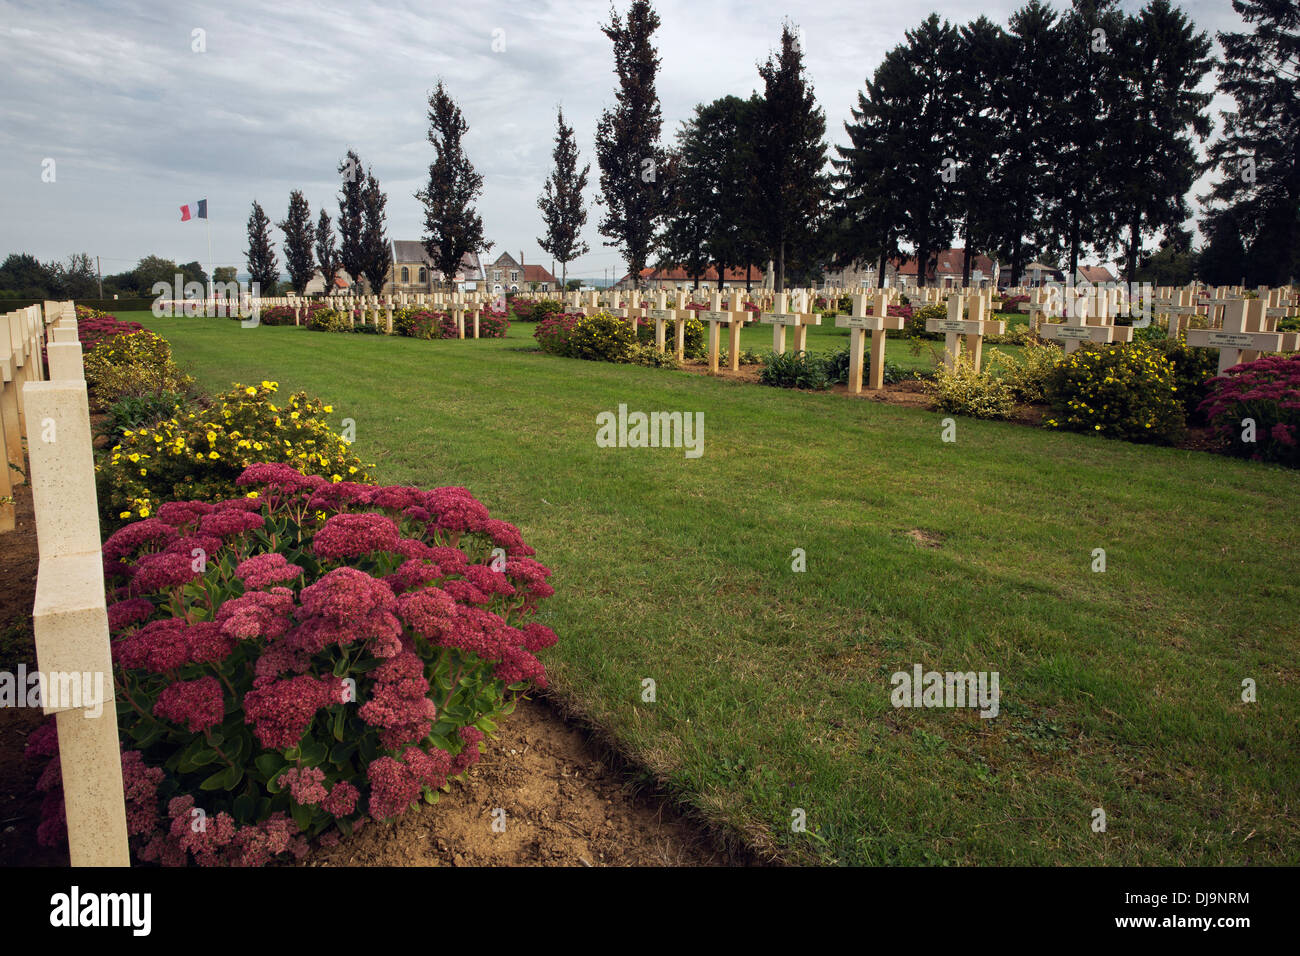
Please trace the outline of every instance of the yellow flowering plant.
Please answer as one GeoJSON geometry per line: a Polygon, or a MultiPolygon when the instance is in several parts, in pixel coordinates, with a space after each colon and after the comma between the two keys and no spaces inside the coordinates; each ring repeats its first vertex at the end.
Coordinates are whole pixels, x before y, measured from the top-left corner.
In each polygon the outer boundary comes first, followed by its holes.
{"type": "Polygon", "coordinates": [[[1084,345],[1055,366],[1046,379],[1045,396],[1054,408],[1044,423],[1047,427],[1080,431],[1139,442],[1173,443],[1185,432],[1185,419],[1175,367],[1159,348],[1140,342],[1127,344],[1084,345]]]}
{"type": "Polygon", "coordinates": [[[100,455],[97,465],[98,494],[103,520],[110,527],[151,515],[161,502],[171,500],[219,501],[238,495],[234,480],[251,464],[275,462],[289,464],[305,475],[319,475],[334,481],[368,481],[367,466],[351,450],[348,442],[330,426],[327,417],[334,409],[301,391],[290,395],[284,405],[275,403],[279,384],[265,380],[257,385],[236,385],[204,406],[178,410],[173,416],[148,427],[123,432],[120,442],[100,455]]]}

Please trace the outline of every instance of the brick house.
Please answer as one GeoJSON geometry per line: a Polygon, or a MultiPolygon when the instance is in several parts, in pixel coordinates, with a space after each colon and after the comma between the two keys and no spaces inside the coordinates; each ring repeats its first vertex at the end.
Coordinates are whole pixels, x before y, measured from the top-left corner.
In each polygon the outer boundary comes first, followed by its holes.
{"type": "Polygon", "coordinates": [[[555,276],[543,266],[524,263],[523,251],[517,260],[507,252],[503,252],[495,261],[485,266],[485,280],[488,290],[494,294],[503,294],[507,292],[532,291],[549,292],[558,290],[559,282],[555,276]]]}

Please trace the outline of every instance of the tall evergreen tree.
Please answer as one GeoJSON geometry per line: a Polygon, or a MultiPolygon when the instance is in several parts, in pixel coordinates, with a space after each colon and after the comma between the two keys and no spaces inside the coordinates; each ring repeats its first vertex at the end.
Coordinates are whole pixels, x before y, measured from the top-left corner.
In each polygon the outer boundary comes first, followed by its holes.
{"type": "Polygon", "coordinates": [[[364,213],[363,195],[365,184],[365,174],[356,151],[349,150],[345,158],[339,165],[337,171],[342,175],[342,190],[339,196],[339,214],[338,225],[340,237],[339,261],[342,268],[349,276],[354,287],[363,275],[366,261],[363,249],[364,213]]]}
{"type": "Polygon", "coordinates": [[[1008,25],[1008,52],[1003,65],[1002,121],[996,139],[1000,162],[993,172],[993,184],[1001,204],[1000,225],[995,229],[998,257],[1009,265],[1012,283],[1020,283],[1026,265],[1048,245],[1047,210],[1058,129],[1054,123],[1055,105],[1061,94],[1064,41],[1057,14],[1040,0],[1032,0],[1011,15],[1008,25]]]}
{"type": "Polygon", "coordinates": [[[314,231],[308,202],[300,190],[292,190],[286,219],[276,225],[285,235],[284,250],[286,267],[291,285],[297,295],[302,296],[314,272],[313,244],[314,231]]]}
{"type": "MultiPolygon", "coordinates": [[[[252,282],[258,284],[261,295],[274,295],[279,277],[277,261],[270,234],[271,221],[258,202],[254,199],[247,226],[248,248],[245,253],[247,266],[252,282]]],[[[171,275],[166,279],[171,282],[171,275]]]]}
{"type": "Polygon", "coordinates": [[[1008,37],[1001,27],[983,16],[958,30],[958,67],[955,72],[954,107],[960,117],[953,130],[959,167],[954,184],[956,211],[963,240],[963,286],[969,285],[972,259],[977,255],[996,251],[998,232],[1001,228],[1002,198],[994,180],[994,172],[1002,163],[1000,132],[1006,94],[1003,77],[1010,48],[1008,37]]]}
{"type": "Polygon", "coordinates": [[[362,193],[363,223],[361,246],[363,261],[362,270],[372,295],[381,293],[392,265],[392,249],[386,234],[386,217],[385,210],[387,198],[382,191],[372,170],[368,169],[365,183],[362,193]]]}
{"type": "Polygon", "coordinates": [[[1201,169],[1192,136],[1204,141],[1212,127],[1206,110],[1212,95],[1197,88],[1212,65],[1208,35],[1196,32],[1188,18],[1168,0],[1150,0],[1137,15],[1128,19],[1118,47],[1128,93],[1117,101],[1112,122],[1124,131],[1115,144],[1117,161],[1112,168],[1118,197],[1114,208],[1125,244],[1124,258],[1127,282],[1134,282],[1141,257],[1143,236],[1163,231],[1171,237],[1191,215],[1186,197],[1201,169]]]}
{"type": "Polygon", "coordinates": [[[832,229],[832,263],[842,268],[875,260],[877,286],[883,288],[887,263],[900,255],[899,243],[904,215],[902,178],[897,168],[906,126],[910,121],[909,104],[901,98],[894,82],[896,53],[877,68],[857,97],[857,106],[850,109],[852,119],[843,124],[850,143],[835,147],[838,158],[831,160],[834,169],[835,211],[832,229]]]}
{"type": "Polygon", "coordinates": [[[1245,236],[1248,225],[1238,220],[1238,214],[1248,211],[1245,204],[1212,210],[1202,223],[1202,230],[1207,238],[1198,260],[1198,277],[1210,285],[1231,285],[1242,281],[1248,277],[1251,269],[1245,236]]]}
{"type": "Polygon", "coordinates": [[[1117,242],[1119,231],[1114,212],[1120,204],[1118,168],[1122,151],[1119,141],[1126,132],[1116,120],[1126,93],[1124,78],[1127,67],[1118,49],[1125,30],[1125,17],[1117,8],[1118,0],[1074,0],[1072,9],[1062,17],[1063,67],[1060,71],[1063,81],[1053,118],[1057,131],[1051,169],[1047,217],[1057,253],[1067,262],[1069,275],[1075,276],[1081,251],[1090,247],[1104,255],[1117,242]]]}
{"type": "Polygon", "coordinates": [[[888,100],[909,105],[909,115],[900,128],[893,144],[900,150],[895,164],[902,200],[901,238],[913,246],[917,261],[918,285],[925,285],[936,254],[951,244],[957,207],[956,177],[958,173],[956,135],[958,33],[950,24],[933,14],[906,35],[906,43],[886,56],[884,83],[891,91],[888,100]]]}
{"type": "Polygon", "coordinates": [[[694,122],[686,121],[679,132],[677,146],[667,150],[663,178],[666,189],[664,225],[660,240],[659,268],[681,267],[693,281],[693,287],[697,289],[710,261],[706,249],[708,236],[715,223],[711,200],[714,184],[701,160],[699,144],[699,132],[694,122]]]}
{"type": "Polygon", "coordinates": [[[827,161],[825,114],[817,105],[814,92],[804,72],[803,55],[792,26],[787,22],[782,28],[779,52],[757,68],[765,86],[756,130],[758,169],[756,196],[762,236],[775,262],[775,290],[783,291],[787,252],[792,244],[805,248],[819,232],[830,184],[825,169],[827,161]]]}
{"type": "Polygon", "coordinates": [[[578,170],[578,152],[572,127],[565,124],[562,109],[558,109],[556,142],[553,152],[554,168],[544,187],[543,193],[538,202],[546,227],[546,235],[537,240],[540,247],[560,262],[562,271],[561,290],[567,286],[567,264],[590,251],[589,246],[581,238],[581,231],[588,218],[582,195],[587,185],[590,168],[588,163],[578,170]]]}
{"type": "Polygon", "coordinates": [[[322,207],[316,228],[315,239],[315,249],[317,261],[322,274],[324,294],[331,295],[335,290],[335,280],[341,266],[330,217],[322,207]]]}
{"type": "MultiPolygon", "coordinates": [[[[1209,194],[1212,225],[1207,252],[1216,245],[1215,234],[1236,222],[1248,257],[1243,271],[1249,284],[1282,285],[1300,273],[1300,5],[1293,0],[1233,0],[1232,7],[1253,30],[1246,32],[1217,34],[1225,55],[1219,65],[1219,91],[1233,97],[1236,109],[1223,113],[1223,136],[1208,151],[1221,176],[1209,194]]],[[[1225,234],[1211,260],[1211,266],[1230,245],[1225,234]]]]}
{"type": "Polygon", "coordinates": [[[705,238],[705,255],[718,269],[717,288],[722,290],[726,272],[730,268],[749,267],[763,258],[764,251],[755,197],[758,184],[758,165],[755,147],[761,101],[756,94],[747,99],[727,95],[697,109],[694,125],[696,130],[695,163],[702,169],[711,185],[706,203],[709,228],[705,238]]]}
{"type": "Polygon", "coordinates": [[[476,171],[463,150],[462,140],[469,127],[462,113],[440,82],[429,99],[427,140],[435,147],[435,157],[429,168],[429,184],[415,196],[425,205],[425,226],[424,245],[429,257],[450,287],[465,254],[487,252],[493,244],[484,240],[483,222],[474,205],[483,188],[483,177],[476,171]]]}
{"type": "Polygon", "coordinates": [[[600,173],[601,199],[606,210],[598,229],[608,240],[605,244],[619,249],[628,264],[634,287],[639,288],[640,274],[654,250],[657,230],[665,203],[663,185],[659,174],[666,157],[659,143],[663,118],[654,84],[660,62],[651,40],[661,21],[648,0],[632,0],[626,22],[612,10],[610,21],[601,31],[612,41],[618,86],[615,107],[604,111],[597,125],[595,146],[600,173]]]}

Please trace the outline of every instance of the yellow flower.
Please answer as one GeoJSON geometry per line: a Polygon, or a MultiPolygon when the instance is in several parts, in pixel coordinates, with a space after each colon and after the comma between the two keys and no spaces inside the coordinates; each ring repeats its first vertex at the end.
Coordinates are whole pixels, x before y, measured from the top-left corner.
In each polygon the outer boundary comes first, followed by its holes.
{"type": "Polygon", "coordinates": [[[209,459],[215,460],[220,457],[218,452],[213,451],[209,453],[209,459]]]}
{"type": "Polygon", "coordinates": [[[331,476],[332,483],[338,483],[342,481],[342,476],[335,474],[331,476]]]}
{"type": "Polygon", "coordinates": [[[245,394],[250,396],[254,396],[258,393],[256,387],[249,386],[245,390],[245,394]]]}
{"type": "Polygon", "coordinates": [[[119,519],[126,519],[131,517],[131,513],[128,509],[128,511],[124,511],[119,514],[119,519]]]}
{"type": "Polygon", "coordinates": [[[246,497],[251,499],[255,499],[260,497],[260,493],[256,491],[251,492],[247,493],[246,497]]]}
{"type": "Polygon", "coordinates": [[[332,405],[324,405],[323,410],[327,413],[332,413],[333,409],[332,405]]]}

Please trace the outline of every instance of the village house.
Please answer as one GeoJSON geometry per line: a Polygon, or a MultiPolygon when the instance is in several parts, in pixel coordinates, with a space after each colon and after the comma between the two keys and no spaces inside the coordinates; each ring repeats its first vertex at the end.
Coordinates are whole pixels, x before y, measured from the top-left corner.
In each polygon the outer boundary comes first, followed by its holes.
{"type": "Polygon", "coordinates": [[[492,294],[525,291],[550,292],[559,290],[559,282],[553,274],[541,265],[525,264],[522,249],[517,260],[507,252],[503,252],[496,260],[485,267],[485,280],[492,294]]]}
{"type": "MultiPolygon", "coordinates": [[[[718,285],[718,271],[715,266],[710,266],[697,276],[690,274],[680,265],[661,269],[649,268],[642,269],[640,273],[640,288],[644,291],[674,291],[708,287],[716,289],[718,285]]],[[[746,288],[747,284],[753,288],[763,288],[766,272],[756,265],[747,270],[743,268],[729,268],[725,270],[722,279],[722,288],[746,288]]],[[[622,291],[634,288],[630,272],[612,286],[613,290],[622,291]]]]}
{"type": "MultiPolygon", "coordinates": [[[[961,248],[951,248],[939,251],[926,274],[926,286],[955,289],[963,286],[963,273],[965,250],[961,248]]],[[[969,282],[965,284],[975,288],[997,287],[1000,275],[1000,264],[986,255],[978,254],[971,257],[969,282]]],[[[894,284],[904,288],[915,288],[918,284],[918,270],[916,257],[911,257],[896,264],[896,275],[894,284]]]]}
{"type": "MultiPolygon", "coordinates": [[[[423,243],[419,241],[392,240],[392,264],[383,293],[428,293],[445,290],[444,278],[428,255],[423,243]]],[[[455,288],[459,291],[474,289],[484,278],[483,269],[478,254],[470,252],[464,256],[454,277],[455,288]]]]}

